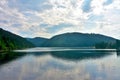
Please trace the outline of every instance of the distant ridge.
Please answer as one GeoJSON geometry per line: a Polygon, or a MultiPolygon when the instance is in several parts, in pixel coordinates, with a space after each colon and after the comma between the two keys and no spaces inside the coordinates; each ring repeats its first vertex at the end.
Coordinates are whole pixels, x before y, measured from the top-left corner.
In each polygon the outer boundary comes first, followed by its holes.
{"type": "Polygon", "coordinates": [[[95,34],[81,33],[73,32],[75,33],[66,33],[54,36],[50,39],[45,42],[43,46],[52,47],[92,47],[101,48],[99,47],[104,48],[116,48],[116,41],[117,39],[107,36],[106,36],[99,34],[95,34]],[[100,46],[101,44],[105,46],[100,46]]]}
{"type": "Polygon", "coordinates": [[[26,38],[29,42],[33,43],[36,47],[42,47],[44,43],[48,40],[47,38],[37,37],[33,38],[26,38]]]}
{"type": "Polygon", "coordinates": [[[107,36],[99,34],[95,34],[81,33],[76,32],[70,33],[66,33],[54,36],[53,37],[49,39],[40,37],[30,38],[24,38],[18,35],[12,33],[8,31],[4,30],[0,28],[0,50],[7,50],[20,49],[32,47],[85,47],[100,48],[106,49],[107,48],[115,48],[120,49],[120,40],[107,36]]]}

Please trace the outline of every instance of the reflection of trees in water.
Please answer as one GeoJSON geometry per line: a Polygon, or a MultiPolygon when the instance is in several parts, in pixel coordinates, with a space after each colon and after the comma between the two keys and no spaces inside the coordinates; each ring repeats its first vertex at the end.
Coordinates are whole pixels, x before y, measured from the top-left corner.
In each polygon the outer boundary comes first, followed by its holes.
{"type": "Polygon", "coordinates": [[[120,56],[120,50],[117,50],[117,56],[120,56]]]}
{"type": "Polygon", "coordinates": [[[56,58],[61,59],[69,60],[76,61],[80,60],[94,58],[92,59],[104,57],[105,56],[110,55],[111,52],[103,51],[56,51],[54,52],[31,52],[27,53],[21,52],[23,53],[15,52],[10,52],[0,53],[0,65],[4,64],[16,59],[26,55],[28,54],[31,55],[35,55],[33,56],[38,57],[46,55],[50,55],[56,58]]]}
{"type": "Polygon", "coordinates": [[[37,57],[42,56],[48,54],[48,52],[31,52],[27,54],[31,54],[37,57]]]}
{"type": "Polygon", "coordinates": [[[37,52],[29,53],[37,57],[45,55],[50,55],[56,58],[70,60],[78,60],[87,59],[94,58],[92,59],[99,58],[112,54],[111,53],[111,51],[101,51],[103,50],[99,51],[91,51],[87,50],[89,51],[60,51],[46,52],[37,52]]]}
{"type": "Polygon", "coordinates": [[[28,52],[30,53],[24,52],[3,52],[5,53],[0,53],[0,65],[7,63],[18,58],[20,58],[28,54],[33,55],[37,57],[38,55],[38,57],[46,54],[47,53],[39,52],[28,52]]]}
{"type": "Polygon", "coordinates": [[[91,59],[100,58],[111,54],[109,53],[111,52],[101,51],[88,51],[90,52],[82,51],[64,51],[62,52],[51,52],[51,55],[54,57],[67,60],[74,60],[72,61],[78,60],[89,59],[93,58],[91,59]]]}
{"type": "Polygon", "coordinates": [[[0,65],[4,64],[11,61],[23,56],[24,55],[27,53],[21,53],[9,52],[2,52],[4,53],[0,53],[0,65]]]}

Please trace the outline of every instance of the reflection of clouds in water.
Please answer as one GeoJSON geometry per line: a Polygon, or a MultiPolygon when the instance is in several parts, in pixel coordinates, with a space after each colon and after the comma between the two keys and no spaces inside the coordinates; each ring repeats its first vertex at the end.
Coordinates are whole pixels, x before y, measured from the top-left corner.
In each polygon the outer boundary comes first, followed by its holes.
{"type": "MultiPolygon", "coordinates": [[[[37,79],[40,80],[38,79],[42,80],[85,80],[85,77],[87,79],[88,77],[88,80],[89,80],[89,74],[87,74],[81,73],[83,74],[79,73],[82,72],[78,69],[75,68],[69,71],[62,71],[58,69],[49,69],[47,72],[43,73],[44,74],[37,79]]],[[[82,69],[82,68],[81,67],[81,69],[82,69]]]]}
{"type": "Polygon", "coordinates": [[[48,55],[39,56],[39,57],[34,56],[30,55],[32,56],[27,56],[23,58],[12,62],[8,64],[1,68],[0,69],[0,78],[3,78],[1,80],[119,80],[120,69],[120,65],[118,65],[120,60],[119,58],[115,58],[115,55],[111,55],[111,56],[100,59],[95,59],[85,60],[75,62],[63,60],[61,59],[53,58],[52,56],[48,55]]]}

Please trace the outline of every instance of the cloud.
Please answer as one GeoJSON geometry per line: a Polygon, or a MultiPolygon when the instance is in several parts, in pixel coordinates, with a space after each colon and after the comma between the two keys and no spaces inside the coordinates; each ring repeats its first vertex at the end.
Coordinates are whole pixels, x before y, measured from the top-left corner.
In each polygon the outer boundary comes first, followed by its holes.
{"type": "Polygon", "coordinates": [[[35,0],[37,1],[29,0],[28,1],[22,0],[1,0],[0,3],[0,27],[13,32],[24,37],[34,37],[39,36],[46,37],[50,37],[56,34],[59,34],[67,32],[86,32],[91,33],[91,32],[103,34],[106,34],[116,38],[120,38],[120,36],[117,34],[120,32],[118,26],[120,26],[119,22],[120,18],[119,13],[120,15],[120,9],[119,4],[120,6],[120,1],[118,0],[35,0]],[[106,30],[110,28],[110,32],[106,30]]]}

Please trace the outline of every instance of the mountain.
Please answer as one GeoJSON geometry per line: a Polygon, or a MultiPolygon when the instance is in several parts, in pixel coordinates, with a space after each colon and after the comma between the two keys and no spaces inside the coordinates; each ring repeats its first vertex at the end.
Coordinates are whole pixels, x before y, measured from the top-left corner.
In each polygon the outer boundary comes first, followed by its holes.
{"type": "Polygon", "coordinates": [[[35,46],[24,38],[22,38],[22,37],[7,31],[0,28],[0,50],[7,50],[18,49],[27,48],[35,46]]]}
{"type": "Polygon", "coordinates": [[[36,37],[34,38],[26,38],[29,42],[33,43],[36,47],[42,47],[42,45],[49,39],[46,38],[36,37]]]}
{"type": "Polygon", "coordinates": [[[89,47],[102,48],[106,49],[104,48],[115,48],[120,49],[120,40],[114,39],[114,38],[99,34],[95,34],[81,33],[73,32],[75,33],[66,33],[54,36],[51,38],[50,39],[38,37],[34,38],[24,38],[22,37],[7,31],[0,28],[0,50],[6,50],[19,49],[33,47],[89,47]]]}
{"type": "Polygon", "coordinates": [[[104,48],[113,48],[114,47],[115,48],[116,41],[117,40],[111,37],[106,36],[98,34],[91,34],[83,33],[85,34],[81,33],[76,33],[78,32],[74,33],[68,33],[57,35],[48,40],[47,40],[43,46],[52,47],[89,47],[104,48]],[[101,46],[102,43],[104,46],[101,46]]]}

